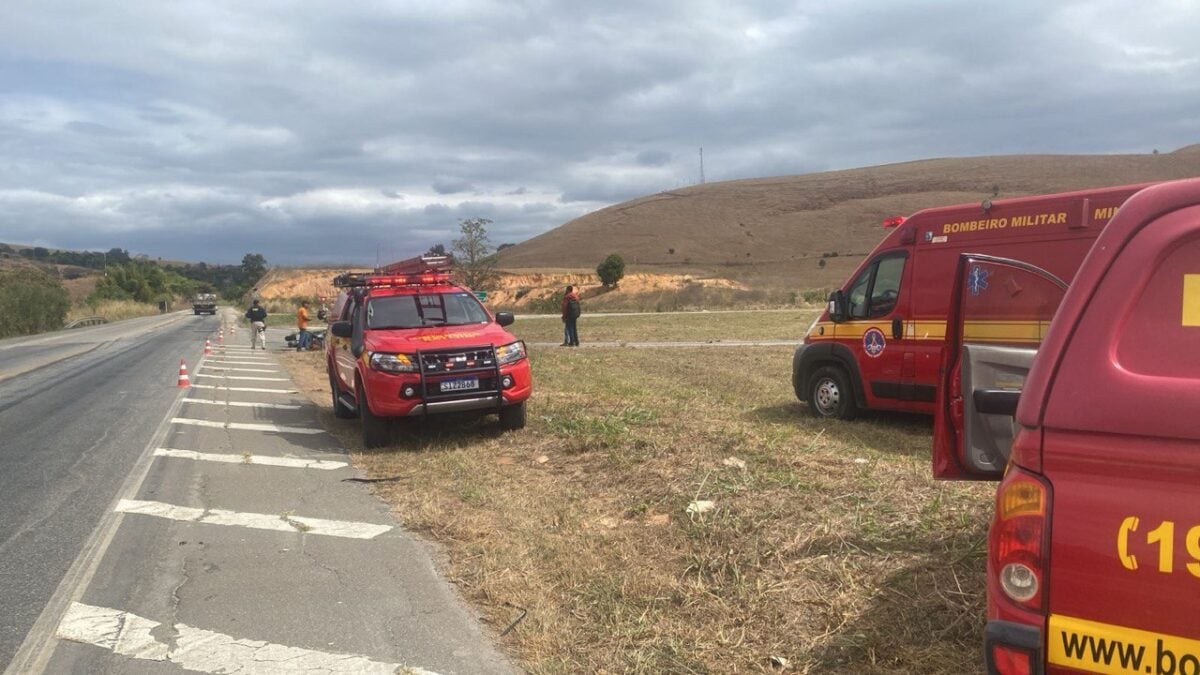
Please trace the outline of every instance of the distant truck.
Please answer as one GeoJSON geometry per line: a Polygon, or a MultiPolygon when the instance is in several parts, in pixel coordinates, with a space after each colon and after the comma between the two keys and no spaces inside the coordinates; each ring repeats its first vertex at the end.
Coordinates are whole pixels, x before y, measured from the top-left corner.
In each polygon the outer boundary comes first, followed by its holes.
{"type": "MultiPolygon", "coordinates": [[[[891,230],[842,288],[831,294],[827,309],[813,322],[793,358],[794,394],[818,416],[850,419],[864,408],[894,410],[933,414],[938,391],[940,361],[947,334],[947,314],[959,256],[964,252],[1024,259],[1069,282],[1103,227],[1126,200],[1151,184],[1143,184],[927,209],[906,218],[888,218],[883,225],[891,230]]],[[[992,321],[972,324],[967,330],[992,338],[1040,339],[1046,324],[992,321]]],[[[990,282],[979,279],[980,288],[990,282]]]]}
{"type": "Polygon", "coordinates": [[[217,304],[216,294],[202,293],[194,296],[192,303],[195,316],[203,313],[212,314],[216,314],[217,304]]]}
{"type": "Polygon", "coordinates": [[[333,281],[341,290],[332,311],[326,345],[327,368],[335,416],[360,419],[364,447],[386,445],[394,418],[418,418],[446,413],[497,414],[503,430],[522,429],[526,423],[526,402],[532,393],[532,375],[524,343],[504,329],[515,320],[511,312],[490,313],[470,290],[451,282],[448,256],[423,256],[392,264],[372,274],[342,274],[333,281]]]}
{"type": "Polygon", "coordinates": [[[1128,199],[1099,236],[1068,287],[1062,276],[1022,260],[970,254],[958,254],[950,286],[945,350],[934,422],[934,474],[940,478],[1000,480],[988,542],[985,659],[989,673],[1055,674],[1080,672],[1167,675],[1200,673],[1200,390],[1200,178],[1147,187],[1128,199]],[[1035,336],[1015,326],[1039,326],[1035,336]]]}

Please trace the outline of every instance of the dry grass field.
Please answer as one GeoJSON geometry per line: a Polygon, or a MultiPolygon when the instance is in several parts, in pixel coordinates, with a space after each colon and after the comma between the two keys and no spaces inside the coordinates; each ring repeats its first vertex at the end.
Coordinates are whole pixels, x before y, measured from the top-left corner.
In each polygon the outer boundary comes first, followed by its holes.
{"type": "MultiPolygon", "coordinates": [[[[321,407],[321,421],[340,437],[402,524],[445,547],[447,574],[498,634],[526,611],[525,618],[499,640],[530,673],[645,672],[967,673],[979,671],[986,525],[993,485],[938,483],[929,478],[929,419],[902,415],[874,415],[849,423],[816,420],[792,397],[789,347],[632,349],[610,348],[533,350],[535,389],[526,430],[502,434],[495,420],[445,419],[400,427],[392,448],[363,451],[356,421],[334,419],[320,353],[280,354],[302,389],[321,407]],[[692,504],[704,500],[714,508],[700,513],[692,504]]],[[[625,340],[661,339],[662,321],[670,321],[676,334],[721,334],[736,322],[745,338],[791,335],[808,315],[771,311],[758,320],[726,315],[591,318],[594,333],[608,332],[625,340]]],[[[517,333],[532,340],[555,320],[517,321],[517,333]]]]}
{"type": "Polygon", "coordinates": [[[935,159],[823,173],[711,183],[657,193],[595,211],[502,252],[501,265],[507,269],[558,267],[593,270],[603,257],[613,251],[621,253],[634,271],[710,275],[729,278],[757,288],[805,289],[838,285],[883,236],[880,224],[884,217],[910,214],[923,208],[1087,188],[1200,176],[1200,145],[1160,154],[1124,155],[1038,155],[935,159]]]}

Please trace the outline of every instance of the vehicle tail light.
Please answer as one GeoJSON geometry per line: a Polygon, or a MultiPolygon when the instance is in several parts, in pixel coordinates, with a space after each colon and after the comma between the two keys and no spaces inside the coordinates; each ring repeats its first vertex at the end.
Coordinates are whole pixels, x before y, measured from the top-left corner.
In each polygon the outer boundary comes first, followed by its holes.
{"type": "Polygon", "coordinates": [[[1001,675],[1031,675],[1033,671],[1033,656],[1028,651],[1004,644],[994,644],[992,647],[991,662],[995,667],[995,671],[1001,675]]]}
{"type": "Polygon", "coordinates": [[[991,568],[1005,597],[1020,607],[1039,612],[1043,610],[1047,574],[1046,543],[1050,505],[1050,486],[1040,478],[1011,464],[997,492],[995,513],[990,540],[991,568]]]}

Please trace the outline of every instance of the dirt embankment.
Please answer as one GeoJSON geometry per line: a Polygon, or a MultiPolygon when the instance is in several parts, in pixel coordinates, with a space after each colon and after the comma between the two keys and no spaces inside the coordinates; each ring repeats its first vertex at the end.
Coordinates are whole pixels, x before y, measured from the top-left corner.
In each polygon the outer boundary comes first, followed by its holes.
{"type": "MultiPolygon", "coordinates": [[[[621,308],[642,309],[660,304],[666,299],[672,307],[676,306],[675,297],[712,298],[719,294],[736,294],[750,291],[743,283],[723,278],[692,275],[633,272],[626,275],[617,289],[604,289],[594,273],[580,270],[560,269],[541,271],[524,270],[517,272],[500,271],[494,287],[489,289],[488,305],[492,307],[530,311],[550,311],[554,296],[568,285],[578,287],[583,298],[592,303],[594,308],[621,308]]],[[[332,278],[347,270],[327,268],[293,269],[276,268],[258,283],[258,296],[265,301],[305,298],[334,298],[338,291],[332,284],[332,278]]]]}

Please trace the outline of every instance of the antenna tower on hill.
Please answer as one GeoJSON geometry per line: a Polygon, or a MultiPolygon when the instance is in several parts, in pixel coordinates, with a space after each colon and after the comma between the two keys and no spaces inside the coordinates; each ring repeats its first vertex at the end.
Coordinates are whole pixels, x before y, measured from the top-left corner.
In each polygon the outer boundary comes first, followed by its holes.
{"type": "Polygon", "coordinates": [[[699,149],[699,157],[700,179],[700,184],[704,184],[705,182],[704,166],[703,149],[702,145],[699,149]]]}

